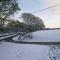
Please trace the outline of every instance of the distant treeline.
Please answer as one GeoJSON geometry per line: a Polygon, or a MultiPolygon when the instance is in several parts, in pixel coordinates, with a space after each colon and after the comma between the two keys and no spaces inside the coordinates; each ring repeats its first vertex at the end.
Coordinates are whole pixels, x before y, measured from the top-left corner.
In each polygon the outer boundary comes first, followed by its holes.
{"type": "Polygon", "coordinates": [[[44,29],[42,30],[55,30],[60,29],[60,28],[46,28],[44,29]]]}

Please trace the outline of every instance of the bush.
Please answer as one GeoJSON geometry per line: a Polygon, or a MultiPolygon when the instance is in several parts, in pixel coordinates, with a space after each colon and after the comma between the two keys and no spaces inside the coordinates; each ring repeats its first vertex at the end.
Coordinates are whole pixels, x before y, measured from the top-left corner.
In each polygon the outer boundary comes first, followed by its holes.
{"type": "Polygon", "coordinates": [[[0,32],[3,32],[5,30],[2,28],[0,28],[0,32]]]}

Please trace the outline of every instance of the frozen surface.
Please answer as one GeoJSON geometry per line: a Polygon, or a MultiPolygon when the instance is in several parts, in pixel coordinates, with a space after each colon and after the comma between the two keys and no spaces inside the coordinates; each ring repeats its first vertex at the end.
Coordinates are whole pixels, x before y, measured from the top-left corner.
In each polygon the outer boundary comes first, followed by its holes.
{"type": "Polygon", "coordinates": [[[16,37],[12,39],[15,40],[27,40],[34,41],[38,42],[36,41],[48,42],[60,42],[60,30],[41,30],[43,31],[38,31],[31,33],[30,32],[30,37],[32,38],[28,38],[27,35],[23,38],[23,36],[19,39],[18,39],[19,37],[20,36],[16,36],[16,37]]]}
{"type": "Polygon", "coordinates": [[[0,60],[45,60],[43,59],[48,60],[49,60],[49,54],[48,56],[49,48],[48,46],[40,45],[34,45],[30,44],[32,45],[28,44],[18,44],[12,43],[8,42],[10,43],[6,42],[2,42],[2,44],[0,44],[0,60]]]}

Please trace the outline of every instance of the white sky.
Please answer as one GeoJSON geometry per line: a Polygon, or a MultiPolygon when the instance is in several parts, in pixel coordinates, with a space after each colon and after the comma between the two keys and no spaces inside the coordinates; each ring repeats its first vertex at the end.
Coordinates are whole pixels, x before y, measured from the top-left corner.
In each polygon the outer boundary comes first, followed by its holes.
{"type": "Polygon", "coordinates": [[[50,6],[51,6],[55,5],[60,4],[60,0],[19,0],[19,2],[18,2],[21,9],[21,11],[15,14],[17,14],[15,17],[15,18],[20,16],[21,13],[26,12],[31,13],[37,16],[38,16],[43,19],[44,23],[45,23],[46,27],[52,28],[53,27],[60,27],[60,6],[55,6],[57,7],[52,8],[42,11],[34,13],[33,12],[46,8],[50,6]]]}

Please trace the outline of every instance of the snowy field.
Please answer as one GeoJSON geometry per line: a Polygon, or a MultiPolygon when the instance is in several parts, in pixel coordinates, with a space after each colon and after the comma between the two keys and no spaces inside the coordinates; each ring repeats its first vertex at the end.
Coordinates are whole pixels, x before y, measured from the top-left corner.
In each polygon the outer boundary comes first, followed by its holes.
{"type": "MultiPolygon", "coordinates": [[[[0,42],[0,60],[50,60],[49,55],[50,46],[46,45],[42,45],[28,44],[20,44],[8,42],[0,42]]],[[[32,41],[38,41],[36,40],[41,41],[60,41],[60,30],[45,30],[47,31],[44,30],[42,31],[38,31],[25,35],[27,36],[22,36],[23,37],[19,38],[20,36],[17,36],[12,39],[14,40],[25,40],[29,41],[29,40],[32,41]],[[24,38],[25,39],[23,39],[23,38],[24,38]],[[28,39],[28,40],[27,40],[27,39],[28,39]]],[[[60,49],[56,48],[54,48],[53,53],[51,51],[51,56],[55,57],[56,56],[57,57],[56,60],[60,60],[60,49]]],[[[59,45],[59,47],[60,47],[60,46],[59,45]]],[[[54,60],[54,59],[53,58],[53,60],[54,60]]]]}
{"type": "Polygon", "coordinates": [[[45,60],[43,59],[47,60],[51,60],[49,58],[49,53],[48,55],[49,51],[49,47],[48,46],[40,45],[36,45],[30,44],[32,45],[28,44],[18,44],[7,42],[2,42],[0,45],[0,60],[45,60]]]}
{"type": "Polygon", "coordinates": [[[31,33],[30,33],[26,35],[21,37],[17,36],[12,39],[14,40],[26,40],[30,41],[34,41],[38,42],[36,41],[47,42],[60,42],[60,30],[41,30],[43,31],[38,31],[31,33]]]}

